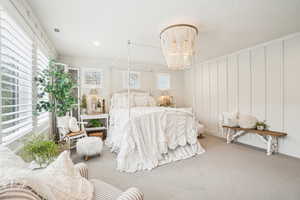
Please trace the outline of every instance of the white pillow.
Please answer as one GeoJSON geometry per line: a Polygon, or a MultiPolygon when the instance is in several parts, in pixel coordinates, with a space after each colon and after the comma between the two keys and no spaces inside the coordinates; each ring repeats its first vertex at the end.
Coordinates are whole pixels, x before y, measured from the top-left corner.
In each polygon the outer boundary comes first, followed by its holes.
{"type": "Polygon", "coordinates": [[[231,113],[225,112],[223,113],[222,114],[222,122],[223,124],[221,125],[224,125],[232,127],[237,127],[239,125],[238,120],[238,112],[233,112],[231,113]]]}
{"type": "Polygon", "coordinates": [[[256,126],[257,121],[258,121],[256,117],[250,115],[242,114],[244,115],[240,115],[239,120],[239,126],[242,128],[247,128],[252,129],[250,128],[255,128],[256,126]]]}
{"type": "Polygon", "coordinates": [[[93,184],[86,179],[82,177],[78,171],[75,167],[72,161],[69,156],[69,152],[65,151],[59,155],[57,159],[46,168],[39,173],[39,178],[42,184],[48,186],[55,198],[61,200],[83,200],[81,199],[88,200],[93,200],[93,195],[94,189],[93,184]]]}
{"type": "MultiPolygon", "coordinates": [[[[114,94],[112,98],[112,108],[117,108],[115,109],[124,108],[128,108],[128,95],[125,93],[120,93],[122,94],[116,93],[118,94],[114,94]]],[[[135,106],[134,101],[133,95],[130,95],[130,103],[131,107],[135,106]]]]}
{"type": "Polygon", "coordinates": [[[1,175],[2,171],[4,173],[6,172],[1,169],[13,167],[20,168],[26,168],[28,165],[22,159],[9,149],[6,147],[2,145],[0,145],[0,177],[1,179],[1,175]]]}
{"type": "Polygon", "coordinates": [[[39,173],[41,170],[32,171],[28,166],[28,164],[26,163],[18,156],[13,152],[7,148],[1,145],[0,144],[0,188],[2,187],[1,186],[10,185],[13,187],[17,186],[21,188],[25,186],[28,186],[34,190],[35,192],[49,200],[53,200],[55,199],[52,193],[47,186],[44,186],[39,179],[39,173]]]}
{"type": "Polygon", "coordinates": [[[149,106],[153,106],[152,107],[157,105],[155,99],[151,96],[148,97],[148,102],[149,106]]]}
{"type": "Polygon", "coordinates": [[[80,130],[80,129],[77,122],[76,118],[72,117],[71,117],[69,121],[69,130],[72,132],[79,132],[80,130]]]}
{"type": "Polygon", "coordinates": [[[135,106],[147,106],[149,105],[148,100],[148,96],[144,95],[135,95],[134,98],[134,102],[135,106]]]}

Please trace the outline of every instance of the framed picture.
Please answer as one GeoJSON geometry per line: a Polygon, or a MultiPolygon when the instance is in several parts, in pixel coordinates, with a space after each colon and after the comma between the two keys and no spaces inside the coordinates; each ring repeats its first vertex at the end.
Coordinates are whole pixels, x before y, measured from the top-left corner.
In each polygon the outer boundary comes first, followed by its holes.
{"type": "Polygon", "coordinates": [[[89,68],[83,70],[83,83],[84,87],[91,88],[102,88],[103,86],[103,71],[101,69],[97,69],[89,68]]]}

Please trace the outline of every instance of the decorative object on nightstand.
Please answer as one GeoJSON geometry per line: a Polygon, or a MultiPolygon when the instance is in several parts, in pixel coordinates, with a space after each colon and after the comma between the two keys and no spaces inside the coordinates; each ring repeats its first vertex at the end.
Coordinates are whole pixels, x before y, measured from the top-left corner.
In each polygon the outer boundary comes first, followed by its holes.
{"type": "Polygon", "coordinates": [[[158,100],[158,105],[160,106],[169,107],[173,107],[175,106],[173,102],[173,96],[169,95],[168,91],[163,91],[162,90],[161,95],[158,100]]]}
{"type": "Polygon", "coordinates": [[[105,100],[99,96],[99,89],[95,88],[94,88],[90,90],[89,95],[87,95],[87,114],[96,114],[105,113],[105,100]]]}

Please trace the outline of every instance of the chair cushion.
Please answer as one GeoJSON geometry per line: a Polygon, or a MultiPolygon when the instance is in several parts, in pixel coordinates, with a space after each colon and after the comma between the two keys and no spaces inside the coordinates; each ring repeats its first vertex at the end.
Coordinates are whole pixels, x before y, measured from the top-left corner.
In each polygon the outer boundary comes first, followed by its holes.
{"type": "Polygon", "coordinates": [[[72,132],[66,135],[66,136],[70,137],[79,136],[77,135],[81,135],[85,132],[83,131],[80,131],[76,132],[72,132]]]}
{"type": "Polygon", "coordinates": [[[78,127],[77,119],[73,117],[71,117],[69,121],[69,130],[72,132],[79,132],[80,130],[79,125],[78,127]]]}
{"type": "Polygon", "coordinates": [[[117,199],[122,193],[123,192],[113,186],[106,183],[97,179],[91,179],[93,180],[89,180],[94,184],[94,196],[93,200],[117,200],[117,199]]]}

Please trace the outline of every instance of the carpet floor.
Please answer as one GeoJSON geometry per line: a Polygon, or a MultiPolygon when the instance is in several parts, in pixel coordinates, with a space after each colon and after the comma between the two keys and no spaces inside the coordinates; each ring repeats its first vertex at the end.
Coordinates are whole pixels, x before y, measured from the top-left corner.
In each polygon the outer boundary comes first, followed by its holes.
{"type": "MultiPolygon", "coordinates": [[[[124,190],[129,187],[134,186],[140,188],[145,195],[145,200],[249,200],[300,200],[300,159],[292,158],[287,156],[281,155],[266,156],[265,152],[251,147],[239,144],[227,144],[222,139],[210,136],[204,137],[206,138],[199,140],[207,152],[198,156],[159,167],[151,171],[145,171],[132,174],[120,172],[116,171],[116,155],[105,148],[101,156],[93,158],[86,162],[88,166],[90,177],[100,179],[119,188],[124,190]]],[[[73,156],[74,162],[79,162],[84,161],[75,154],[73,156]]]]}

